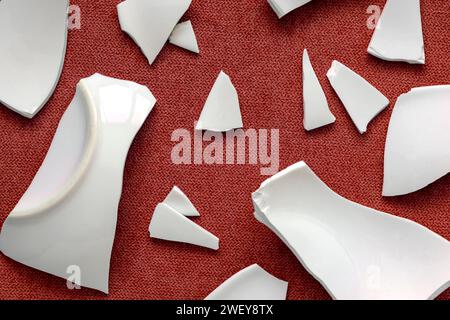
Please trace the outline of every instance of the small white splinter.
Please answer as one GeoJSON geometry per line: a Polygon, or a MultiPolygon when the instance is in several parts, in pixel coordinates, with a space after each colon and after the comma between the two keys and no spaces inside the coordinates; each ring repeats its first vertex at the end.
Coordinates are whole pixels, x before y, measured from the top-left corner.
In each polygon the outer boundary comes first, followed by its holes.
{"type": "Polygon", "coordinates": [[[188,197],[176,186],[174,186],[170,193],[167,196],[163,203],[169,206],[178,212],[185,216],[196,217],[201,216],[197,210],[188,197]]]}
{"type": "Polygon", "coordinates": [[[389,105],[389,100],[380,92],[362,77],[344,65],[337,61],[333,61],[332,65],[327,74],[327,76],[332,86],[339,97],[359,132],[362,134],[366,132],[368,124],[383,110],[389,105]]]}
{"type": "Polygon", "coordinates": [[[172,44],[190,51],[198,54],[200,52],[194,30],[190,20],[185,22],[179,23],[174,29],[168,41],[172,44]]]}
{"type": "Polygon", "coordinates": [[[122,30],[128,34],[139,46],[147,58],[150,64],[152,64],[170,36],[175,27],[181,18],[188,9],[192,0],[126,0],[117,6],[119,20],[122,30]]]}
{"type": "Polygon", "coordinates": [[[437,86],[416,88],[398,98],[391,117],[387,137],[385,151],[383,196],[395,196],[407,194],[421,189],[441,178],[450,172],[450,86],[437,86]]]}
{"type": "Polygon", "coordinates": [[[180,213],[164,203],[159,203],[155,209],[149,228],[150,236],[154,238],[171,241],[187,243],[209,248],[217,251],[219,247],[219,239],[215,236],[198,225],[180,213]]]}
{"type": "Polygon", "coordinates": [[[420,0],[388,0],[375,30],[368,48],[368,53],[381,59],[389,61],[401,61],[413,64],[425,64],[425,55],[421,16],[420,0]]]}
{"type": "Polygon", "coordinates": [[[268,0],[268,2],[279,18],[281,18],[290,12],[310,2],[312,0],[268,0]]]}
{"type": "Polygon", "coordinates": [[[303,55],[303,89],[304,111],[304,126],[305,130],[312,130],[335,122],[336,119],[329,109],[328,103],[324,92],[317,77],[310,60],[307,50],[305,48],[303,55]]]}
{"type": "Polygon", "coordinates": [[[254,264],[240,271],[228,279],[204,299],[207,300],[285,300],[287,295],[288,283],[284,281],[280,280],[269,273],[256,264],[254,264]]]}
{"type": "Polygon", "coordinates": [[[237,92],[231,81],[230,77],[222,71],[221,71],[207,99],[196,126],[196,130],[206,130],[218,132],[225,132],[233,129],[242,128],[243,125],[238,96],[237,92]]]}

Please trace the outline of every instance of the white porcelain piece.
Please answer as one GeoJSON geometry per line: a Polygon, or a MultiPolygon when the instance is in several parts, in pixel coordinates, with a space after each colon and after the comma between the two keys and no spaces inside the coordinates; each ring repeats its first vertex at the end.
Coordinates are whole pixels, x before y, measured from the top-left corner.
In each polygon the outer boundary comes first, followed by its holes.
{"type": "Polygon", "coordinates": [[[268,2],[279,18],[281,18],[290,12],[310,2],[312,0],[268,0],[268,2]]]}
{"type": "Polygon", "coordinates": [[[225,72],[221,71],[207,99],[196,126],[196,130],[207,130],[217,132],[225,132],[234,129],[243,127],[242,117],[241,114],[239,100],[237,92],[231,81],[230,77],[225,72]]]}
{"type": "Polygon", "coordinates": [[[137,44],[141,49],[148,60],[150,65],[152,64],[166,43],[175,27],[181,18],[188,9],[192,0],[125,0],[117,5],[119,20],[122,30],[128,34],[137,44]]]}
{"type": "Polygon", "coordinates": [[[336,119],[329,109],[327,99],[311,63],[307,50],[308,49],[304,49],[303,56],[303,84],[304,118],[303,122],[305,130],[309,131],[335,122],[336,119]]]}
{"type": "Polygon", "coordinates": [[[205,298],[205,300],[285,300],[287,295],[288,283],[275,277],[256,264],[254,264],[238,272],[228,279],[205,298]]]}
{"type": "Polygon", "coordinates": [[[338,61],[333,61],[332,65],[327,74],[327,76],[332,86],[339,97],[358,130],[362,134],[366,132],[368,124],[382,111],[389,105],[389,100],[380,92],[362,77],[338,61]]]}
{"type": "Polygon", "coordinates": [[[416,88],[398,98],[392,114],[388,131],[385,150],[383,196],[395,196],[402,195],[417,191],[432,183],[450,172],[450,85],[438,86],[416,88]]]}
{"type": "Polygon", "coordinates": [[[198,211],[187,196],[175,185],[169,194],[168,194],[163,203],[185,216],[192,217],[196,217],[200,216],[198,211]]]}
{"type": "Polygon", "coordinates": [[[59,80],[62,71],[66,49],[68,26],[67,28],[69,0],[1,0],[0,5],[0,103],[14,111],[28,118],[34,117],[48,101],[53,94],[59,80]]]}
{"type": "Polygon", "coordinates": [[[368,48],[368,53],[381,59],[389,61],[401,61],[413,64],[425,64],[425,54],[421,15],[420,0],[387,0],[387,1],[377,25],[368,48]]]}
{"type": "Polygon", "coordinates": [[[174,29],[171,35],[170,34],[169,42],[172,44],[190,51],[198,54],[200,52],[194,30],[190,20],[178,24],[174,29]]]}
{"type": "Polygon", "coordinates": [[[149,230],[150,236],[154,238],[171,241],[187,243],[204,247],[209,248],[217,251],[219,247],[219,239],[215,236],[198,225],[179,212],[164,203],[159,203],[155,209],[150,223],[149,230]]]}
{"type": "Polygon", "coordinates": [[[450,286],[450,242],[426,228],[412,221],[384,213],[347,200],[335,193],[325,185],[303,161],[291,166],[265,181],[257,191],[252,195],[256,218],[279,236],[296,256],[304,267],[323,285],[334,299],[433,299],[450,286]]]}
{"type": "Polygon", "coordinates": [[[150,91],[145,87],[132,82],[115,79],[96,74],[79,82],[74,98],[61,120],[49,150],[43,163],[25,194],[3,224],[0,236],[0,250],[7,256],[26,265],[63,278],[69,277],[67,270],[75,265],[81,271],[81,286],[96,289],[107,293],[111,251],[115,234],[118,207],[122,189],[123,172],[128,150],[136,134],[151,111],[156,101],[150,91]]]}

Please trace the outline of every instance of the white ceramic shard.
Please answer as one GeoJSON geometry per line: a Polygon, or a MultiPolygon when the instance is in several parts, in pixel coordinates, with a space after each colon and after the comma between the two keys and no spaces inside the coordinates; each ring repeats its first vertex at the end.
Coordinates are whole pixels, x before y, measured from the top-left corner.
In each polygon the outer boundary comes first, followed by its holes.
{"type": "Polygon", "coordinates": [[[243,127],[243,125],[238,96],[237,92],[231,81],[230,77],[222,71],[221,71],[207,99],[196,126],[196,130],[206,130],[218,132],[225,132],[234,129],[243,127]]]}
{"type": "Polygon", "coordinates": [[[339,97],[358,130],[362,134],[366,132],[368,124],[382,111],[389,105],[389,101],[385,96],[359,75],[344,65],[337,61],[333,61],[332,65],[327,74],[327,76],[332,86],[339,97]]]}
{"type": "Polygon", "coordinates": [[[0,250],[7,256],[26,265],[66,279],[71,275],[66,272],[74,265],[81,271],[81,286],[96,289],[107,293],[111,251],[115,234],[118,206],[121,194],[124,165],[130,145],[136,134],[151,111],[156,101],[150,91],[145,87],[135,83],[111,78],[96,74],[79,82],[75,96],[61,120],[49,150],[43,163],[28,189],[4,223],[0,235],[0,250]]]}
{"type": "Polygon", "coordinates": [[[154,238],[171,241],[187,243],[204,247],[209,248],[217,251],[219,247],[219,239],[215,236],[187,218],[183,215],[164,203],[159,203],[155,209],[149,228],[150,236],[154,238]]]}
{"type": "Polygon", "coordinates": [[[327,99],[318,79],[311,63],[307,50],[305,49],[303,53],[303,90],[304,112],[304,126],[305,130],[312,130],[335,122],[336,119],[329,109],[327,99]]]}
{"type": "Polygon", "coordinates": [[[163,203],[167,205],[176,211],[185,216],[196,217],[200,216],[198,211],[186,195],[175,185],[169,194],[168,194],[163,203]]]}
{"type": "Polygon", "coordinates": [[[402,61],[414,64],[425,64],[425,55],[421,16],[420,0],[388,0],[384,8],[375,30],[368,48],[368,52],[372,55],[384,60],[391,61],[402,61]]]}
{"type": "Polygon", "coordinates": [[[268,2],[279,18],[281,18],[290,12],[310,2],[312,0],[268,0],[268,2]]]}
{"type": "Polygon", "coordinates": [[[392,114],[387,136],[385,152],[383,196],[390,196],[402,195],[417,191],[432,183],[450,172],[450,86],[434,86],[428,87],[416,88],[405,94],[401,95],[398,99],[392,114]]]}
{"type": "Polygon", "coordinates": [[[120,3],[117,7],[119,20],[122,30],[128,34],[137,44],[141,49],[148,60],[150,64],[152,64],[164,46],[178,22],[190,6],[192,0],[127,0],[120,3]]]}
{"type": "Polygon", "coordinates": [[[198,54],[200,52],[197,41],[191,21],[182,22],[178,24],[173,31],[168,41],[172,44],[190,51],[198,54]]]}
{"type": "Polygon", "coordinates": [[[35,116],[51,97],[57,85],[63,68],[67,39],[67,25],[69,0],[1,0],[0,5],[0,103],[14,111],[28,118],[35,116]]]}
{"type": "Polygon", "coordinates": [[[259,265],[255,264],[240,271],[227,280],[206,297],[205,300],[285,300],[287,295],[288,283],[278,279],[263,269],[259,265]]]}
{"type": "Polygon", "coordinates": [[[296,256],[305,268],[320,282],[335,299],[433,299],[450,286],[450,242],[426,228],[412,221],[377,211],[350,201],[336,194],[324,184],[304,162],[295,164],[265,181],[252,196],[257,219],[266,225],[280,237],[296,256]]]}

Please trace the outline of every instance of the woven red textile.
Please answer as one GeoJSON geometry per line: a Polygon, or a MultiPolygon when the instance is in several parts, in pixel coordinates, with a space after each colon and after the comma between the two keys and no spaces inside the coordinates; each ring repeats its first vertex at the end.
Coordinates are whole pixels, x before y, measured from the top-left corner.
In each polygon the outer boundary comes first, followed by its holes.
{"type": "MultiPolygon", "coordinates": [[[[72,4],[80,5],[82,15],[82,29],[69,31],[68,48],[63,74],[53,97],[33,120],[28,120],[0,106],[0,224],[4,221],[30,183],[45,156],[60,118],[72,99],[77,81],[97,72],[110,76],[134,81],[149,87],[158,100],[157,105],[135,140],[127,161],[110,271],[110,292],[108,296],[90,289],[68,291],[64,280],[24,266],[0,254],[0,299],[201,299],[234,273],[255,262],[276,276],[289,282],[288,299],[330,299],[329,295],[308,273],[277,236],[254,219],[250,194],[267,178],[260,175],[260,167],[251,165],[172,165],[170,154],[172,148],[171,133],[177,128],[192,129],[215,79],[221,69],[229,74],[239,93],[245,128],[280,128],[280,168],[304,159],[325,183],[344,197],[367,206],[413,220],[450,239],[450,175],[412,195],[389,199],[381,197],[385,138],[393,104],[398,96],[416,86],[448,84],[450,72],[450,55],[448,35],[450,28],[450,2],[446,0],[422,0],[427,65],[423,66],[384,62],[367,54],[366,50],[372,33],[366,26],[367,7],[372,4],[383,6],[383,0],[316,0],[279,20],[265,0],[194,0],[185,18],[191,18],[202,52],[198,56],[168,44],[151,67],[135,43],[119,29],[116,6],[120,1],[71,0],[72,4]],[[192,246],[150,239],[147,231],[153,208],[162,201],[173,185],[178,185],[191,199],[203,215],[195,221],[219,237],[222,245],[217,252],[192,246]],[[333,59],[339,60],[366,78],[390,99],[392,105],[371,123],[367,134],[360,135],[326,79],[326,73],[333,59]],[[310,56],[337,120],[334,125],[308,133],[302,128],[301,57],[304,47],[309,49],[310,56]]],[[[450,299],[448,290],[439,299],[450,299]]]]}

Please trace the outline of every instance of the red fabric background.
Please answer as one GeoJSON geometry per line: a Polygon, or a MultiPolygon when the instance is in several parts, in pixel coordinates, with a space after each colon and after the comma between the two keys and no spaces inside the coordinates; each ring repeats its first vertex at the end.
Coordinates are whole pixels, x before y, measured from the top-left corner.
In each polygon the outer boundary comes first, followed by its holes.
{"type": "MultiPolygon", "coordinates": [[[[75,86],[80,79],[97,72],[110,76],[135,81],[150,88],[158,100],[157,106],[139,133],[130,151],[126,166],[110,275],[110,292],[108,296],[92,290],[69,291],[63,280],[29,268],[0,255],[0,299],[201,299],[234,273],[255,262],[278,277],[289,282],[289,299],[329,299],[329,295],[305,270],[278,237],[254,219],[250,194],[267,178],[260,175],[259,166],[176,166],[171,163],[171,132],[177,128],[193,128],[212,85],[221,68],[230,75],[239,93],[245,128],[279,128],[281,168],[303,159],[334,190],[346,198],[371,207],[413,220],[450,239],[450,175],[412,195],[389,199],[381,197],[384,143],[393,103],[399,95],[416,86],[448,84],[450,71],[449,57],[450,2],[446,0],[422,0],[427,64],[423,66],[384,62],[368,55],[366,51],[372,32],[366,27],[366,9],[371,4],[384,5],[383,0],[316,0],[279,21],[265,0],[194,0],[185,18],[192,19],[201,50],[198,56],[170,45],[165,47],[153,66],[149,66],[135,43],[120,30],[115,7],[119,1],[71,0],[82,9],[82,29],[69,32],[68,50],[62,77],[52,99],[33,120],[27,120],[4,108],[0,107],[0,224],[4,221],[27,187],[43,160],[61,116],[73,97],[75,86]],[[202,214],[196,221],[219,237],[222,245],[218,252],[192,246],[149,239],[147,230],[153,209],[165,196],[174,184],[187,193],[202,214]],[[333,59],[337,59],[361,74],[391,99],[391,106],[372,122],[366,135],[359,134],[326,79],[326,73],[333,59]],[[302,128],[301,53],[306,46],[337,120],[334,125],[307,134],[302,128]]],[[[439,299],[450,299],[448,289],[439,299]]]]}

